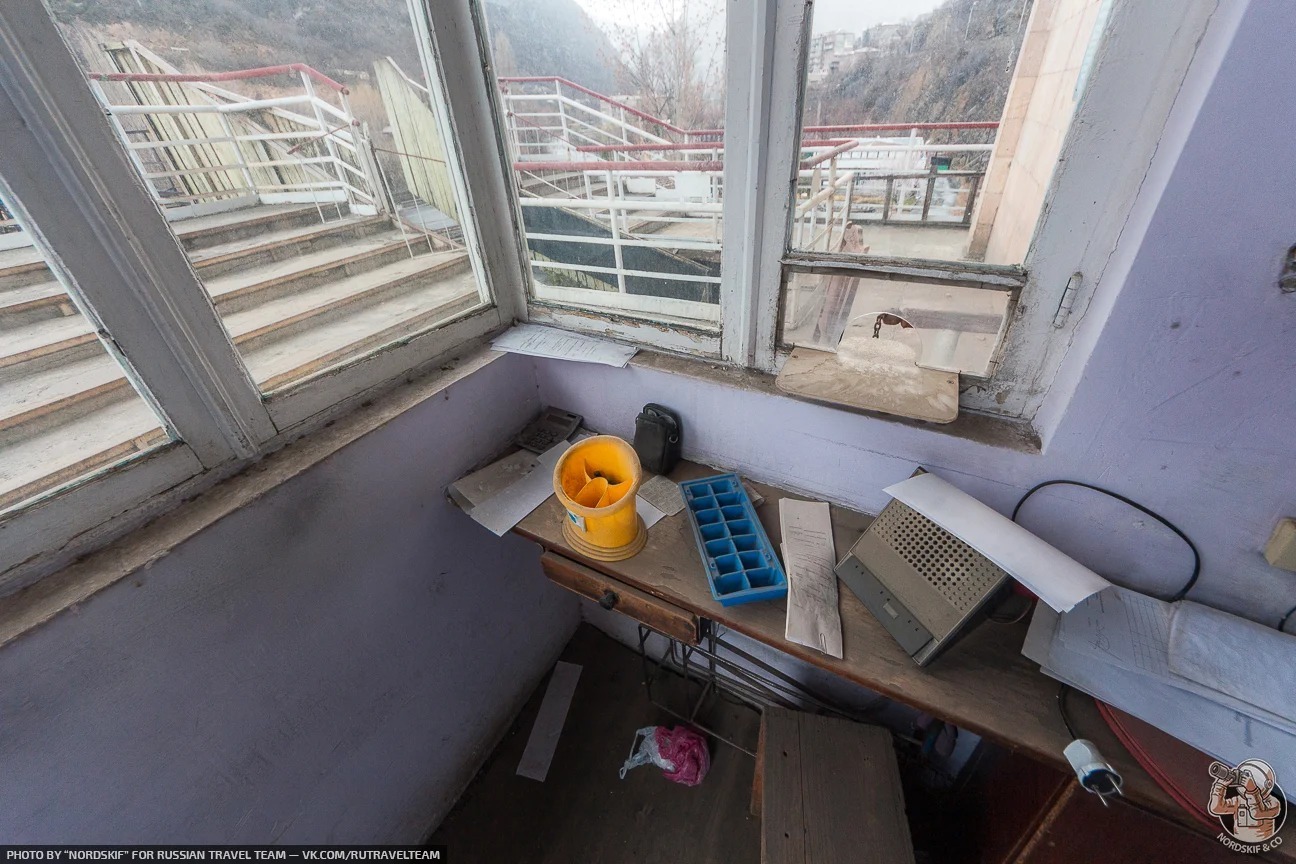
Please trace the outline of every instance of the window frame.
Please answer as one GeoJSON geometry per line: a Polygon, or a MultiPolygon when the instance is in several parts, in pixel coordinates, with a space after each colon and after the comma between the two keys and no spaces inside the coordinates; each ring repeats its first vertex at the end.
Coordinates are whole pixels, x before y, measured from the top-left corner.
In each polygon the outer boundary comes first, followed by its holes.
{"type": "MultiPolygon", "coordinates": [[[[1216,12],[1216,4],[1185,4],[1169,0],[1117,0],[1112,5],[1064,142],[1060,166],[1053,174],[1025,261],[1019,266],[875,256],[852,256],[791,251],[789,239],[812,25],[812,0],[752,0],[726,4],[725,206],[719,337],[670,321],[624,316],[526,298],[529,320],[682,353],[700,355],[774,375],[787,355],[778,344],[784,278],[794,270],[935,282],[971,283],[1012,294],[1010,316],[989,377],[961,376],[960,409],[1032,422],[1047,394],[1085,309],[1113,254],[1197,47],[1216,12]]],[[[509,170],[509,194],[518,194],[509,170]]],[[[518,242],[525,251],[525,237],[519,229],[518,242]]]]}
{"type": "Polygon", "coordinates": [[[48,8],[39,0],[0,3],[0,121],[13,132],[4,157],[0,194],[13,203],[53,271],[75,291],[77,304],[139,392],[156,410],[171,441],[37,494],[0,514],[0,594],[31,580],[24,563],[81,539],[95,528],[213,469],[227,471],[270,450],[287,437],[319,425],[372,390],[400,381],[468,342],[502,328],[516,318],[522,277],[500,139],[476,13],[468,0],[432,3],[409,0],[410,21],[425,68],[434,74],[444,103],[448,140],[463,170],[458,180],[473,218],[465,223],[465,241],[475,245],[474,271],[485,286],[489,304],[263,396],[227,335],[212,302],[171,229],[120,146],[48,8]],[[462,148],[462,140],[495,140],[496,147],[462,148]]]}

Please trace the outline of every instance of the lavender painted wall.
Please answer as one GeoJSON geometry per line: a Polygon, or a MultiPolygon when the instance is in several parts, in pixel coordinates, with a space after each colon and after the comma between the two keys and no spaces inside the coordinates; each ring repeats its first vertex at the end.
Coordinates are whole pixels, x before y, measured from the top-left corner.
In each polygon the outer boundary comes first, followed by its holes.
{"type": "Polygon", "coordinates": [[[540,577],[531,546],[514,537],[497,540],[446,502],[442,488],[476,462],[494,453],[537,406],[533,377],[526,360],[510,357],[487,366],[178,547],[172,554],[0,650],[0,837],[5,842],[242,842],[417,841],[441,817],[569,637],[579,617],[575,599],[540,577]]]}
{"type": "MultiPolygon", "coordinates": [[[[1060,476],[1107,485],[1167,515],[1199,543],[1205,563],[1195,598],[1272,624],[1296,599],[1296,575],[1268,567],[1259,550],[1278,517],[1296,514],[1296,295],[1280,295],[1275,283],[1282,254],[1296,239],[1296,135],[1291,134],[1296,105],[1287,38],[1296,28],[1296,7],[1279,0],[1255,0],[1215,52],[1203,50],[1163,141],[1154,173],[1165,182],[1146,186],[1140,204],[1147,223],[1125,233],[1118,256],[1127,266],[1112,268],[1098,286],[1088,319],[1060,377],[1059,400],[1048,406],[1047,446],[1039,456],[992,447],[931,431],[641,367],[615,368],[537,360],[541,400],[582,413],[599,430],[629,436],[641,404],[652,400],[674,407],[684,415],[687,456],[875,513],[888,499],[881,490],[921,464],[1006,513],[1030,484],[1060,476]]],[[[1187,575],[1191,557],[1166,530],[1137,513],[1087,492],[1049,491],[1032,502],[1022,519],[1033,529],[1093,567],[1150,590],[1173,590],[1187,575]]]]}

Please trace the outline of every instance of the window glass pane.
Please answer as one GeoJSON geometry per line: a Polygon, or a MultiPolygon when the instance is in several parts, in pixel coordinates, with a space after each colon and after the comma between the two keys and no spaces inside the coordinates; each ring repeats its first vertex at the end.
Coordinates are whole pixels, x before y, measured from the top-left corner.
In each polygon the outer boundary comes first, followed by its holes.
{"type": "Polygon", "coordinates": [[[490,5],[490,32],[524,220],[536,299],[656,319],[668,318],[718,328],[723,196],[722,187],[725,21],[722,0],[665,0],[655,3],[578,0],[562,5],[538,0],[490,5]]]}
{"type": "Polygon", "coordinates": [[[803,137],[790,245],[795,250],[1018,264],[1023,263],[1082,86],[1086,62],[1102,29],[1110,0],[1059,0],[1045,4],[1026,0],[819,0],[815,4],[803,105],[803,137]],[[852,222],[863,229],[859,248],[846,247],[842,230],[852,222]]]}
{"type": "Polygon", "coordinates": [[[784,289],[783,344],[835,351],[844,340],[880,338],[898,341],[912,349],[914,363],[925,368],[987,377],[1010,310],[1011,295],[1003,291],[977,287],[846,276],[790,273],[784,289]]]}
{"type": "Polygon", "coordinates": [[[97,334],[95,325],[79,310],[76,292],[48,262],[47,256],[34,244],[32,234],[19,225],[6,203],[0,200],[0,513],[53,489],[167,442],[169,438],[151,404],[141,397],[123,367],[97,334]]]}
{"type": "Polygon", "coordinates": [[[411,22],[405,2],[309,4],[230,0],[196,14],[194,4],[160,0],[153,3],[55,3],[54,10],[121,142],[164,213],[252,375],[264,391],[272,391],[445,322],[488,302],[459,168],[438,83],[425,73],[417,36],[425,25],[411,22]]]}

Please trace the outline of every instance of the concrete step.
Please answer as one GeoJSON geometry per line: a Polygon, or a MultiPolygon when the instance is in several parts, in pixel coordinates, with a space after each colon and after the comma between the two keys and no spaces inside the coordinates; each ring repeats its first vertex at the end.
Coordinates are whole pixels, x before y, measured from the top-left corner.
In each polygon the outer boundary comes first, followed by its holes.
{"type": "Polygon", "coordinates": [[[346,205],[324,207],[317,209],[314,205],[285,204],[281,205],[262,205],[174,222],[172,228],[187,251],[193,252],[228,243],[260,236],[268,232],[340,221],[350,216],[346,205]]]}
{"type": "Polygon", "coordinates": [[[229,273],[249,270],[266,264],[298,258],[311,252],[334,248],[380,233],[393,230],[387,218],[378,216],[368,217],[349,216],[341,220],[322,224],[317,222],[283,228],[210,246],[189,253],[190,261],[204,281],[229,273]]]}
{"type": "Polygon", "coordinates": [[[45,281],[5,288],[0,287],[0,329],[53,318],[66,317],[77,314],[77,310],[60,283],[51,277],[45,281]]]}
{"type": "Polygon", "coordinates": [[[0,251],[0,289],[6,289],[22,287],[49,281],[52,277],[43,255],[31,245],[0,251]]]}
{"type": "Polygon", "coordinates": [[[0,370],[22,363],[27,363],[39,360],[68,362],[69,352],[81,355],[79,349],[98,344],[94,330],[88,321],[79,314],[49,319],[11,328],[0,326],[0,370]]]}
{"type": "MultiPolygon", "coordinates": [[[[327,283],[264,303],[243,311],[226,315],[223,320],[235,343],[245,354],[261,345],[302,332],[318,333],[317,329],[332,319],[352,317],[363,308],[401,294],[416,293],[470,269],[467,254],[460,252],[439,252],[393,263],[381,268],[327,283]]],[[[329,341],[320,335],[321,343],[329,341]]]]}
{"type": "Polygon", "coordinates": [[[254,268],[206,280],[205,284],[222,316],[249,309],[259,304],[380,268],[399,261],[428,254],[432,251],[428,243],[400,233],[397,229],[390,229],[332,248],[321,249],[280,261],[263,264],[254,268]]]}
{"type": "Polygon", "coordinates": [[[150,407],[131,390],[123,390],[120,396],[60,425],[48,434],[13,436],[11,441],[0,438],[0,510],[46,490],[164,442],[167,438],[150,407]]]}
{"type": "Polygon", "coordinates": [[[266,393],[273,391],[379,347],[404,339],[423,329],[434,326],[453,316],[476,306],[479,302],[476,281],[470,269],[464,268],[442,280],[410,290],[337,316],[323,319],[310,328],[252,346],[244,358],[254,378],[266,393]]]}
{"type": "MultiPolygon", "coordinates": [[[[369,217],[349,216],[322,224],[311,207],[312,222],[280,226],[272,219],[264,221],[265,227],[254,233],[188,251],[189,259],[204,281],[229,273],[254,269],[262,265],[304,256],[311,252],[333,248],[386,231],[395,231],[387,219],[377,216],[369,217]]],[[[0,253],[0,327],[9,315],[31,313],[48,317],[62,305],[70,305],[63,289],[34,248],[26,247],[0,253]]],[[[247,220],[260,223],[264,220],[247,220]]]]}
{"type": "Polygon", "coordinates": [[[15,434],[30,435],[59,422],[66,422],[69,410],[83,413],[94,404],[101,404],[119,397],[129,385],[121,367],[103,348],[96,354],[65,363],[47,364],[45,368],[39,368],[39,364],[17,364],[0,371],[0,442],[15,434]]]}
{"type": "MultiPolygon", "coordinates": [[[[232,339],[244,354],[302,334],[309,337],[301,343],[310,347],[302,362],[338,352],[357,351],[346,321],[369,307],[404,293],[418,293],[469,272],[469,262],[464,252],[443,252],[402,261],[257,305],[224,318],[232,339]],[[342,327],[331,326],[341,318],[342,327]]],[[[86,342],[77,340],[59,353],[25,353],[0,368],[0,441],[20,436],[44,434],[93,410],[129,392],[129,384],[120,366],[92,335],[86,342]]],[[[62,335],[71,336],[74,332],[69,326],[62,335]]],[[[289,354],[300,353],[301,344],[289,354]]]]}

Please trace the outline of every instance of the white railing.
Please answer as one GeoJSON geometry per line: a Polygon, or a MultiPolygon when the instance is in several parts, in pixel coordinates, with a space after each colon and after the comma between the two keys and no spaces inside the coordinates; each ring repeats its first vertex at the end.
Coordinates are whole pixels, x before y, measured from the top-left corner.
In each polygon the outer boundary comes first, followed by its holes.
{"type": "MultiPolygon", "coordinates": [[[[646,311],[665,312],[662,299],[627,294],[627,276],[687,280],[679,275],[625,268],[623,251],[636,245],[718,261],[723,210],[723,131],[687,130],[638,109],[623,98],[608,97],[559,77],[501,78],[500,84],[515,169],[525,208],[556,208],[578,213],[607,229],[607,236],[591,237],[583,233],[526,232],[528,240],[542,241],[551,255],[531,249],[540,295],[626,309],[646,305],[646,311]],[[613,259],[590,265],[593,256],[554,251],[554,243],[613,248],[613,259]],[[569,270],[579,287],[545,285],[540,275],[569,270]]],[[[876,124],[807,127],[802,144],[791,239],[792,248],[809,251],[839,251],[847,226],[854,222],[967,229],[993,145],[996,122],[876,124]]],[[[704,311],[689,307],[688,316],[714,320],[714,308],[704,311]]],[[[696,282],[719,283],[717,276],[695,276],[696,282]]]]}
{"type": "MultiPolygon", "coordinates": [[[[196,75],[176,71],[92,73],[91,86],[140,175],[172,218],[247,203],[313,203],[318,206],[346,204],[357,214],[373,214],[387,209],[365,130],[350,109],[347,88],[304,64],[196,75]],[[256,99],[225,88],[221,83],[254,80],[288,80],[287,94],[256,99]]],[[[163,62],[148,56],[155,68],[163,62]]]]}

